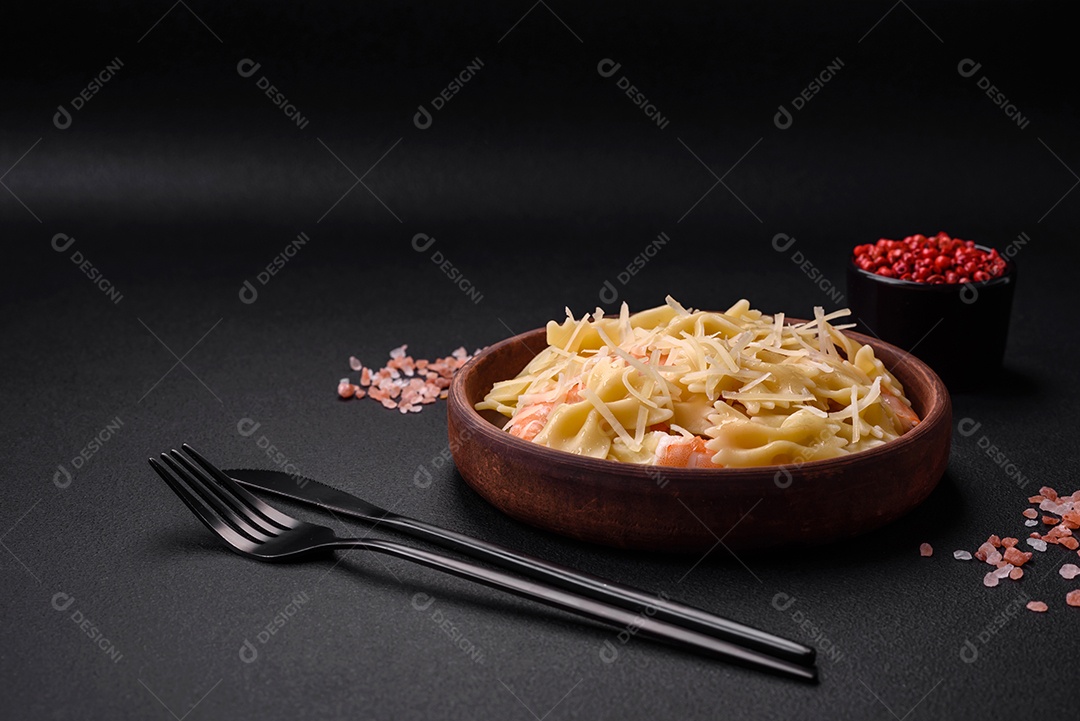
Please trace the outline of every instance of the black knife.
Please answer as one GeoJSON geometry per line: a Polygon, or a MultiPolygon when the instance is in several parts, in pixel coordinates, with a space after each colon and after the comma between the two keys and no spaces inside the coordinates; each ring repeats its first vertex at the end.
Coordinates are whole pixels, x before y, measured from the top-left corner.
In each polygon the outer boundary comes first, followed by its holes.
{"type": "Polygon", "coordinates": [[[516,552],[507,548],[390,512],[353,495],[308,478],[273,470],[229,469],[224,472],[245,486],[357,518],[375,525],[386,526],[464,554],[586,596],[734,643],[808,666],[813,666],[815,652],[814,648],[685,605],[554,563],[516,552]]]}

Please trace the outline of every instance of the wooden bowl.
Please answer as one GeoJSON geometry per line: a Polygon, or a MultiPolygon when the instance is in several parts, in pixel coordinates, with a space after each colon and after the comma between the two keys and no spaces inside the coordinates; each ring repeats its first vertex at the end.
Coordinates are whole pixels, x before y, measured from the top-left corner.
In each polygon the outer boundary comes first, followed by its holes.
{"type": "Polygon", "coordinates": [[[507,419],[495,412],[477,412],[474,408],[496,381],[512,378],[546,345],[546,330],[541,328],[499,342],[478,355],[457,373],[448,395],[449,447],[464,480],[489,502],[517,520],[576,539],[627,549],[681,552],[705,551],[721,540],[730,549],[755,549],[832,541],[875,530],[913,509],[929,495],[947,469],[952,428],[950,396],[940,378],[922,361],[883,341],[848,331],[853,339],[869,345],[900,382],[923,422],[903,436],[879,447],[838,458],[785,466],[707,469],[666,468],[584,457],[521,440],[500,429],[507,419]]]}

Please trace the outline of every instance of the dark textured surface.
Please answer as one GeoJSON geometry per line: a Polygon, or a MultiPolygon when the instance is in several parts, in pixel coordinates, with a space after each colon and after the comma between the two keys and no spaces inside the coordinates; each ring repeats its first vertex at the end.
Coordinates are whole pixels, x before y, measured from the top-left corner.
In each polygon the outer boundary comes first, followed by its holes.
{"type": "Polygon", "coordinates": [[[47,7],[4,13],[1,211],[5,230],[0,395],[4,403],[0,570],[0,716],[7,718],[717,718],[1005,718],[1049,716],[1060,701],[1037,690],[1074,682],[1076,670],[1054,660],[1080,632],[1080,609],[1064,607],[1063,549],[1039,553],[1022,582],[984,589],[981,566],[952,560],[953,548],[973,549],[991,533],[1021,535],[1024,500],[1044,483],[1075,491],[1077,378],[1071,273],[1077,262],[1075,95],[1063,61],[1072,38],[1062,4],[842,3],[831,9],[732,4],[691,8],[539,5],[497,5],[449,16],[392,4],[288,11],[204,5],[164,3],[71,14],[47,7]],[[847,253],[854,243],[941,229],[1003,248],[1026,232],[1003,377],[994,386],[953,396],[955,418],[981,426],[954,441],[947,477],[924,505],[891,527],[846,545],[735,558],[719,546],[703,558],[617,552],[564,540],[514,523],[483,503],[439,457],[447,446],[444,407],[405,417],[370,402],[339,403],[333,391],[351,353],[372,364],[400,342],[422,357],[481,346],[597,303],[606,280],[637,309],[673,295],[695,307],[721,307],[745,295],[760,309],[807,317],[814,306],[844,303],[800,269],[795,251],[841,288],[847,253]],[[186,441],[222,465],[270,465],[261,437],[309,475],[417,517],[649,589],[821,646],[821,685],[807,687],[686,655],[511,598],[399,562],[361,555],[292,568],[257,564],[224,551],[147,467],[145,457],[186,441]],[[265,73],[311,120],[301,131],[235,67],[243,57],[259,60],[265,73]],[[595,67],[611,57],[672,122],[661,131],[595,67]],[[422,132],[411,117],[476,56],[485,66],[422,132]],[[837,56],[845,66],[782,131],[772,117],[837,56]],[[125,65],[61,131],[51,117],[117,56],[125,65]],[[311,238],[248,306],[237,293],[302,231],[311,238]],[[985,74],[1031,121],[1020,129],[975,84],[985,74]],[[69,260],[79,250],[124,296],[115,305],[69,260]],[[475,304],[430,261],[440,251],[484,296],[475,304]],[[663,231],[671,238],[626,285],[617,276],[663,231]],[[123,425],[79,470],[71,462],[115,418],[123,425]],[[263,644],[258,635],[296,598],[307,599],[263,644]],[[116,650],[112,657],[77,626],[86,616],[116,650]],[[956,63],[968,57],[983,63],[978,75],[962,79],[956,63]],[[424,254],[410,247],[416,232],[438,239],[424,254]],[[475,661],[438,625],[444,620],[474,651],[475,661]],[[49,247],[57,232],[77,239],[63,254],[49,247]],[[1028,598],[1047,601],[1046,615],[1017,609],[1028,598]],[[787,252],[773,250],[777,232],[798,238],[787,252]],[[427,489],[413,483],[421,465],[434,476],[427,489]],[[243,418],[262,424],[251,437],[237,432],[243,418]],[[240,659],[246,640],[259,652],[252,664],[240,659]],[[960,657],[967,642],[978,652],[973,664],[960,657]],[[917,555],[922,541],[935,545],[932,559],[917,555]]]}

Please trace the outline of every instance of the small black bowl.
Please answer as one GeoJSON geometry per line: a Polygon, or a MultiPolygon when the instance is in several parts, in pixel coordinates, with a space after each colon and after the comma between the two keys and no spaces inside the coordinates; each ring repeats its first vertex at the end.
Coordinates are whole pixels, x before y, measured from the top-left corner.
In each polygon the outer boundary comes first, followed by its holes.
{"type": "MultiPolygon", "coordinates": [[[[1013,260],[1007,259],[1005,273],[988,281],[959,284],[928,284],[885,277],[858,268],[851,257],[847,272],[848,301],[853,318],[862,332],[879,337],[921,359],[937,372],[951,390],[972,390],[1000,374],[1005,348],[1017,273],[1013,260]]],[[[975,246],[989,253],[989,247],[975,246]]]]}

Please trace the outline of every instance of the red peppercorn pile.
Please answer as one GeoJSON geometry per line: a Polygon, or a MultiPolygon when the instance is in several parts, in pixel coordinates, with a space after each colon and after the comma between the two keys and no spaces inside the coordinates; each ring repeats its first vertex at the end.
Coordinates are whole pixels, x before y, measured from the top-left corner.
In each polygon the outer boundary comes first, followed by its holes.
{"type": "Polygon", "coordinates": [[[976,247],[975,241],[952,238],[943,232],[931,237],[918,234],[900,240],[880,239],[874,244],[857,245],[854,249],[854,262],[860,269],[886,277],[928,284],[961,284],[987,281],[1000,276],[1005,272],[1006,262],[995,249],[986,251],[976,247]]]}

